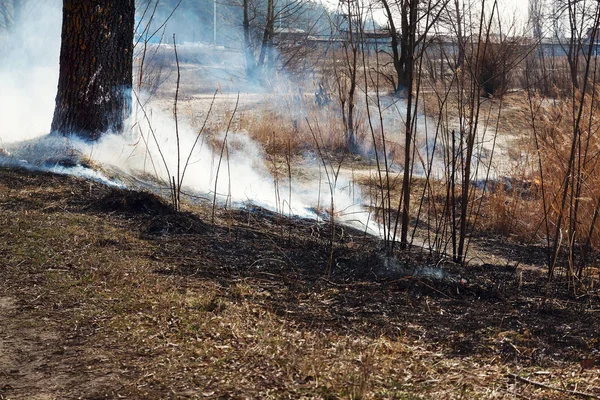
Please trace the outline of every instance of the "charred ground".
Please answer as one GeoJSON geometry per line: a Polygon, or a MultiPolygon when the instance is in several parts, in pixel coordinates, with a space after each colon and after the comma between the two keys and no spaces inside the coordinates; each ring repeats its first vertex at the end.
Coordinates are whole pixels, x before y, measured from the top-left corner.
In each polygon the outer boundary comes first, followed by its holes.
{"type": "Polygon", "coordinates": [[[112,188],[73,177],[13,169],[0,170],[0,399],[61,398],[515,398],[600,397],[599,365],[591,361],[600,349],[600,298],[598,290],[577,291],[558,279],[548,286],[536,250],[491,237],[477,239],[474,261],[464,268],[415,249],[408,254],[386,257],[377,239],[338,225],[332,252],[328,223],[288,218],[251,206],[235,210],[218,210],[213,224],[210,206],[192,206],[178,214],[154,194],[112,188]],[[330,278],[326,276],[331,256],[334,264],[330,278]]]}

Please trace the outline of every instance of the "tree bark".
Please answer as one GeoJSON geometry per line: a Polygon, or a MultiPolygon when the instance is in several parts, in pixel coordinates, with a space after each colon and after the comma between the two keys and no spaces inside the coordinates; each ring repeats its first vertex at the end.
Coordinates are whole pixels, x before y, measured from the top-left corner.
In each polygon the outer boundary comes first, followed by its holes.
{"type": "Polygon", "coordinates": [[[134,0],[99,0],[93,1],[63,0],[63,17],[58,90],[54,116],[50,132],[65,135],[75,135],[87,140],[96,140],[104,133],[109,131],[117,133],[123,130],[125,118],[129,115],[131,104],[134,16],[135,8],[134,0]]]}

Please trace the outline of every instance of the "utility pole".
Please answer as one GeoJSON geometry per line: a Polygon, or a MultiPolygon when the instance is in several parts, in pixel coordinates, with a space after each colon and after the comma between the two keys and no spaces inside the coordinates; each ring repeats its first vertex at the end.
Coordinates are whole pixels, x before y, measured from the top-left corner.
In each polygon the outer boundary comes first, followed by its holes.
{"type": "Polygon", "coordinates": [[[217,43],[217,18],[216,14],[217,6],[217,0],[213,0],[213,40],[215,47],[217,43]]]}

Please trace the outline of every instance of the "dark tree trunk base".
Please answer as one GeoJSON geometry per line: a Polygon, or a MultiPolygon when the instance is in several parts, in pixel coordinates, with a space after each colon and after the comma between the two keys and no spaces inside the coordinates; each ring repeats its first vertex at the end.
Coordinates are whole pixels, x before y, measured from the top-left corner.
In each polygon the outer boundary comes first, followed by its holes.
{"type": "Polygon", "coordinates": [[[63,18],[59,81],[55,112],[51,127],[51,132],[63,135],[75,135],[87,140],[96,140],[105,132],[121,132],[131,108],[132,67],[133,56],[134,0],[102,0],[91,2],[75,0],[63,0],[63,18]]]}

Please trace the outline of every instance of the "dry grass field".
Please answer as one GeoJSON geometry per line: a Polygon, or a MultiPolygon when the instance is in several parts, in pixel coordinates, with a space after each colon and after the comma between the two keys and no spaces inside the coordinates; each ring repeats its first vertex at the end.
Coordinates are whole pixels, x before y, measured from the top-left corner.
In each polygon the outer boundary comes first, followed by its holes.
{"type": "Polygon", "coordinates": [[[0,169],[0,399],[97,399],[104,398],[187,399],[312,399],[441,399],[506,398],[555,399],[600,397],[597,355],[600,304],[597,289],[575,295],[559,278],[547,286],[541,267],[542,251],[489,237],[478,238],[472,261],[465,267],[431,259],[426,252],[415,250],[397,258],[385,256],[374,239],[352,229],[339,227],[333,249],[335,265],[330,279],[324,278],[330,252],[328,224],[311,220],[288,219],[261,209],[219,210],[215,224],[208,224],[209,207],[189,206],[178,215],[153,194],[115,189],[77,178],[13,169],[0,169]],[[439,272],[429,275],[423,266],[439,272]]]}

